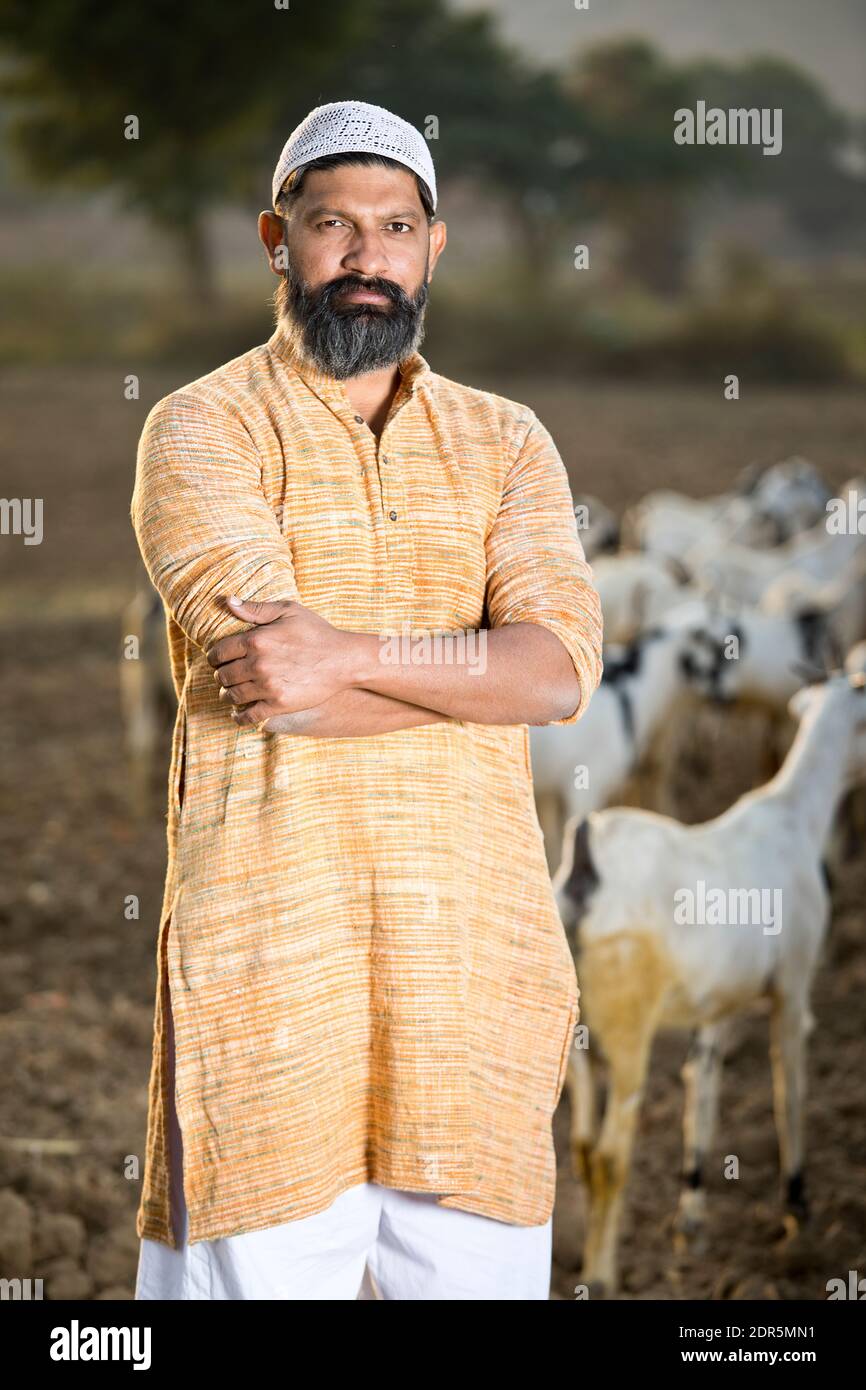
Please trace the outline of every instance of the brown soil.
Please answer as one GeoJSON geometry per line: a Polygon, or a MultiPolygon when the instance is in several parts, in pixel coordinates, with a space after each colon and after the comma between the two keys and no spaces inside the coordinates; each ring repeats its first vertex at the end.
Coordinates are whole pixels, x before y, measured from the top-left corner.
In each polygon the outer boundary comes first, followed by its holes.
{"type": "MultiPolygon", "coordinates": [[[[46,1298],[132,1297],[138,1244],[134,1229],[144,1142],[155,976],[155,934],[165,870],[164,800],[143,823],[130,814],[118,698],[120,612],[134,581],[138,556],[128,517],[137,436],[149,404],[199,371],[187,371],[144,379],[141,402],[124,401],[122,374],[107,370],[5,374],[0,384],[11,461],[4,480],[6,496],[43,497],[45,538],[39,547],[5,536],[0,547],[7,703],[0,750],[6,781],[0,839],[0,1066],[7,1081],[0,1097],[0,1276],[44,1278],[46,1298]],[[137,919],[127,915],[130,895],[140,903],[137,919]]],[[[641,1123],[622,1248],[624,1298],[824,1298],[827,1278],[866,1268],[866,1112],[861,1078],[866,1060],[863,857],[846,868],[814,1003],[807,1132],[813,1225],[793,1241],[781,1246],[776,1147],[772,1120],[766,1018],[750,1017],[726,1073],[705,1253],[674,1256],[670,1229],[678,1192],[681,1064],[688,1040],[674,1036],[658,1039],[641,1123]],[[721,1177],[721,1155],[738,1153],[742,1177],[734,1184],[721,1177]]],[[[866,410],[850,393],[746,392],[740,404],[725,403],[719,393],[613,385],[557,386],[528,380],[483,383],[533,406],[558,440],[576,492],[591,491],[619,508],[654,486],[678,486],[698,494],[721,489],[745,464],[798,452],[815,459],[837,485],[859,465],[866,410]]],[[[684,820],[714,814],[754,781],[760,735],[702,723],[699,712],[691,716],[674,792],[684,820]]],[[[578,1279],[582,1196],[566,1164],[566,1099],[555,1123],[562,1170],[557,1204],[553,1298],[569,1298],[578,1279]]]]}

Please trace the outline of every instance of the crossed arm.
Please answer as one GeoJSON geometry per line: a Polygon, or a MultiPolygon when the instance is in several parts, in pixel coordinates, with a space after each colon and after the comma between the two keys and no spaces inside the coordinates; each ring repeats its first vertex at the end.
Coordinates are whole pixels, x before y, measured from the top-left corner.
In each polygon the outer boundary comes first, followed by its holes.
{"type": "Polygon", "coordinates": [[[262,489],[258,455],[240,419],[224,406],[181,390],[159,402],[149,414],[140,440],[131,515],[145,564],[173,619],[213,666],[220,699],[237,723],[263,726],[269,732],[324,737],[355,736],[451,720],[496,724],[572,722],[581,715],[601,675],[601,619],[597,593],[578,538],[565,469],[546,430],[534,416],[503,488],[500,509],[487,538],[487,606],[492,625],[478,634],[485,662],[449,661],[446,648],[461,639],[442,635],[439,661],[388,660],[379,635],[339,630],[300,601],[289,548],[262,489]]]}
{"type": "Polygon", "coordinates": [[[538,723],[568,715],[580,702],[580,688],[573,663],[561,641],[550,631],[528,622],[493,631],[481,629],[473,646],[455,635],[441,635],[434,663],[422,649],[420,662],[376,635],[339,630],[299,603],[247,603],[229,601],[230,609],[258,626],[222,639],[207,652],[223,700],[239,725],[263,724],[268,732],[331,736],[379,732],[449,719],[495,724],[538,723]]]}

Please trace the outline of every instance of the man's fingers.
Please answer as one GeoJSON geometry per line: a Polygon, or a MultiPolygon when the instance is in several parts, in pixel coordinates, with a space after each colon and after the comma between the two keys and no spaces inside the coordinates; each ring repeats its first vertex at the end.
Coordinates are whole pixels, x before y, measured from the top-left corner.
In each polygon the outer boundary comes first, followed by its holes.
{"type": "MultiPolygon", "coordinates": [[[[242,600],[236,596],[229,596],[224,600],[230,611],[242,620],[260,625],[265,625],[285,616],[294,609],[301,607],[295,600],[271,601],[242,600]]],[[[207,660],[213,668],[234,659],[242,657],[247,650],[248,631],[232,634],[215,643],[206,653],[207,660]]]]}
{"type": "Polygon", "coordinates": [[[262,701],[257,701],[243,710],[235,709],[231,710],[231,717],[237,725],[244,726],[256,725],[268,718],[274,716],[276,712],[267,704],[262,701]]]}
{"type": "Polygon", "coordinates": [[[230,635],[222,639],[209,648],[206,654],[207,660],[212,667],[217,667],[233,660],[243,658],[247,651],[247,632],[230,635]]]}
{"type": "Polygon", "coordinates": [[[220,687],[219,698],[222,703],[237,706],[253,703],[261,698],[261,690],[251,682],[245,682],[238,685],[227,687],[220,687]]]}
{"type": "Polygon", "coordinates": [[[255,674],[249,658],[241,658],[220,665],[214,672],[214,679],[219,686],[234,686],[254,678],[255,674]]]}
{"type": "Polygon", "coordinates": [[[283,615],[290,609],[292,601],[266,601],[244,600],[232,594],[226,601],[231,610],[244,620],[261,624],[270,622],[283,615]]]}

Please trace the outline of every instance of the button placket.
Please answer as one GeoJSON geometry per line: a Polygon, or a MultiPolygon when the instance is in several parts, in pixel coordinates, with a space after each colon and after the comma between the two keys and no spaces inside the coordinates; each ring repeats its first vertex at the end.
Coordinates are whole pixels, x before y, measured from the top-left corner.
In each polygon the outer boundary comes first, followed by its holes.
{"type": "Polygon", "coordinates": [[[382,513],[385,530],[384,538],[388,560],[389,590],[389,605],[392,621],[402,621],[411,616],[414,592],[414,546],[399,459],[399,445],[394,438],[389,423],[382,435],[378,459],[382,492],[382,513]],[[386,433],[389,437],[386,445],[386,433]]]}

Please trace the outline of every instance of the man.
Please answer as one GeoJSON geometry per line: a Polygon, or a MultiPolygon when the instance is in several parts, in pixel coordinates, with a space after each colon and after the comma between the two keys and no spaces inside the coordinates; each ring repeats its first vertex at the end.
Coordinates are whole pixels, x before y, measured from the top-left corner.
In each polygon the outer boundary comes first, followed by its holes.
{"type": "Polygon", "coordinates": [[[418,352],[429,283],[446,239],[427,142],[410,124],[376,106],[344,101],[313,110],[288,139],[273,176],[274,211],[260,214],[259,232],[279,284],[277,329],[269,341],[166,397],[149,413],[140,442],[131,516],[148,571],[166,606],[178,709],[170,777],[169,862],[157,952],[159,970],[145,1174],[137,1230],[142,1238],[138,1298],[356,1298],[365,1270],[383,1298],[548,1298],[555,1163],[551,1130],[578,1011],[578,982],[550,884],[532,795],[527,724],[571,723],[583,713],[602,672],[600,606],[578,536],[565,469],[548,433],[528,407],[439,377],[418,352]]]}

